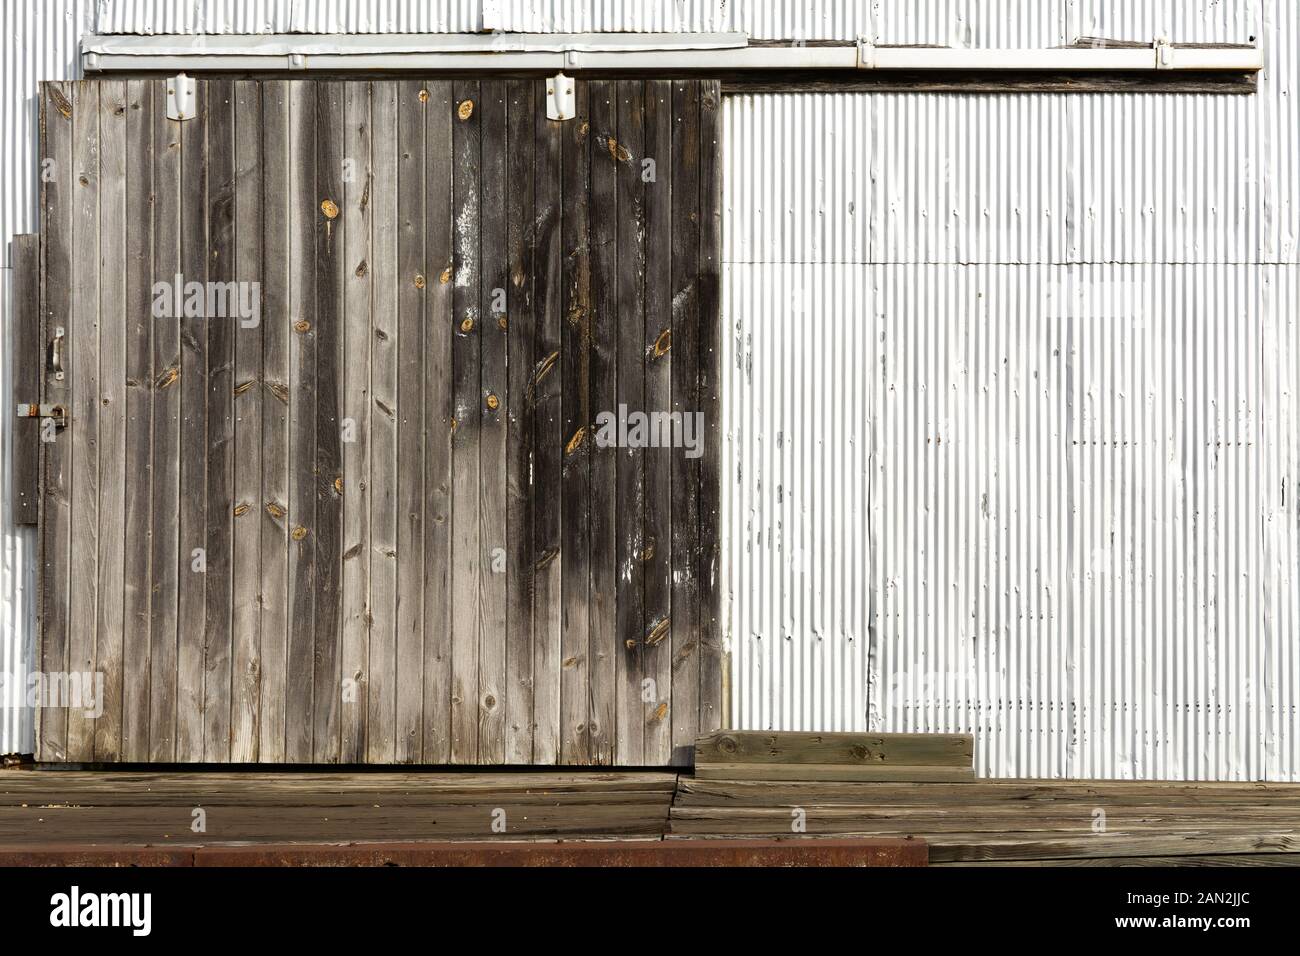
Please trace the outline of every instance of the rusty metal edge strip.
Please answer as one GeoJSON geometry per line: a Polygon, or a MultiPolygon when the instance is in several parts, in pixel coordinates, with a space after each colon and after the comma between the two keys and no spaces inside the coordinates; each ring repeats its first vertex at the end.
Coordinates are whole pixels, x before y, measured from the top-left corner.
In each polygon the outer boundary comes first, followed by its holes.
{"type": "Polygon", "coordinates": [[[324,844],[269,844],[234,846],[163,847],[139,846],[12,846],[0,850],[0,867],[115,866],[354,866],[491,867],[887,867],[928,865],[928,845],[920,838],[883,838],[836,840],[819,838],[790,840],[664,840],[542,843],[537,842],[479,843],[457,842],[324,844]]]}

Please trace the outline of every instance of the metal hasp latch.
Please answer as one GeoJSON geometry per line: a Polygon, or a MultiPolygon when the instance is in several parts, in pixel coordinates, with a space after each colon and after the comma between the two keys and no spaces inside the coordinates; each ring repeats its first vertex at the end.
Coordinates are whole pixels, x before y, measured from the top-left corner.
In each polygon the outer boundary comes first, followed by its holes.
{"type": "Polygon", "coordinates": [[[181,73],[167,80],[167,119],[181,121],[193,118],[195,114],[196,85],[195,79],[181,73]]]}
{"type": "Polygon", "coordinates": [[[18,404],[16,410],[16,415],[20,418],[35,418],[52,420],[56,428],[65,428],[68,422],[66,408],[63,404],[18,404]]]}
{"type": "Polygon", "coordinates": [[[569,120],[574,118],[576,114],[575,95],[575,80],[561,72],[547,80],[547,119],[552,120],[569,120]]]}

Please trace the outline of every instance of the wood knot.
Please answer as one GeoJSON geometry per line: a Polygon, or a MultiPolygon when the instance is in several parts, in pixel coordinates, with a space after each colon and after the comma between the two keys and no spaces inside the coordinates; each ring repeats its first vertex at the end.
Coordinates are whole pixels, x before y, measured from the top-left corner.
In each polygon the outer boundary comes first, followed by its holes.
{"type": "Polygon", "coordinates": [[[429,91],[426,89],[421,89],[418,93],[418,98],[421,103],[427,102],[429,98],[429,91]]]}
{"type": "Polygon", "coordinates": [[[486,405],[491,410],[495,410],[499,408],[500,403],[497,395],[493,393],[489,393],[486,397],[486,405]]]}
{"type": "Polygon", "coordinates": [[[468,333],[472,331],[474,327],[474,320],[470,317],[466,317],[462,322],[460,326],[461,333],[468,333]]]}
{"type": "Polygon", "coordinates": [[[171,366],[163,371],[155,380],[154,385],[154,390],[162,390],[171,386],[179,379],[180,371],[178,366],[171,366]]]}
{"type": "Polygon", "coordinates": [[[320,207],[322,212],[326,218],[331,220],[337,217],[339,212],[338,207],[331,199],[327,198],[321,201],[320,207]]]}
{"type": "Polygon", "coordinates": [[[660,333],[653,346],[652,353],[654,358],[660,358],[670,350],[672,341],[672,333],[671,328],[666,328],[660,333]]]}
{"type": "Polygon", "coordinates": [[[653,625],[646,635],[645,642],[647,646],[655,646],[661,642],[668,634],[670,629],[670,618],[664,618],[653,625]]]}
{"type": "Polygon", "coordinates": [[[618,142],[612,135],[607,141],[607,147],[611,156],[615,161],[625,163],[631,161],[631,154],[629,150],[618,142]]]}
{"type": "Polygon", "coordinates": [[[417,273],[414,278],[414,285],[417,289],[421,289],[425,288],[426,282],[424,275],[417,273]]]}
{"type": "Polygon", "coordinates": [[[307,529],[302,526],[297,526],[292,529],[291,534],[292,539],[296,541],[302,541],[307,535],[307,529]]]}
{"type": "Polygon", "coordinates": [[[533,382],[534,387],[538,386],[554,367],[558,360],[560,351],[556,350],[538,362],[534,369],[533,382]]]}
{"type": "Polygon", "coordinates": [[[461,121],[466,121],[471,117],[474,109],[474,102],[468,99],[463,101],[458,105],[457,114],[461,121]]]}
{"type": "Polygon", "coordinates": [[[47,87],[49,92],[50,98],[53,101],[58,112],[66,118],[71,118],[73,111],[71,103],[56,86],[52,85],[47,87]]]}

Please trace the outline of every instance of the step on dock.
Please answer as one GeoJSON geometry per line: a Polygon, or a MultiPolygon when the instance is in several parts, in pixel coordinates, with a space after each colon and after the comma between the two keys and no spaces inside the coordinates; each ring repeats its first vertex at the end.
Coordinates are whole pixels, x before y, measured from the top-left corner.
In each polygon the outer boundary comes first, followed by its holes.
{"type": "Polygon", "coordinates": [[[974,740],[970,734],[832,733],[741,731],[722,731],[698,738],[695,750],[695,779],[700,780],[743,780],[857,782],[932,782],[953,783],[974,782],[974,740]]]}

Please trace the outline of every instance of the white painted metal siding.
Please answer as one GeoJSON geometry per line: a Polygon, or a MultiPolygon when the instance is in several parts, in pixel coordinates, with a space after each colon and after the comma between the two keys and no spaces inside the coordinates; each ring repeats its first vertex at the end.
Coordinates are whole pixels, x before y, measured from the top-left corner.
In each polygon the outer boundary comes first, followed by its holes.
{"type": "Polygon", "coordinates": [[[482,0],[97,0],[95,33],[146,34],[414,33],[476,32],[483,29],[482,0]]]}
{"type": "Polygon", "coordinates": [[[1059,20],[1012,19],[1013,30],[968,16],[971,4],[924,3],[911,20],[875,20],[878,41],[1016,45],[1065,24],[1057,43],[1085,37],[1264,43],[1269,62],[1256,97],[1123,95],[1062,96],[770,95],[727,98],[725,191],[726,567],[735,724],[762,729],[973,730],[982,775],[1300,779],[1300,547],[1294,397],[1300,386],[1296,325],[1300,294],[1296,76],[1297,14],[1290,4],[1097,3],[1054,4],[1059,20]]]}
{"type": "MultiPolygon", "coordinates": [[[[34,80],[73,76],[78,32],[137,32],[744,31],[763,39],[851,39],[980,47],[1054,46],[1086,38],[1262,43],[1269,58],[1258,95],[955,96],[842,94],[741,96],[725,99],[724,570],[734,723],[748,727],[975,731],[982,774],[1300,779],[1300,423],[1293,399],[1300,387],[1300,103],[1295,96],[1300,17],[1290,0],[770,0],[540,0],[96,0],[24,1],[2,5],[0,225],[4,237],[35,226],[34,80]]],[[[6,527],[0,546],[0,665],[21,658],[30,636],[32,540],[6,527]]],[[[30,734],[7,713],[0,720],[0,751],[30,748],[30,734]]],[[[4,423],[4,520],[8,521],[8,416],[4,423]]]]}

